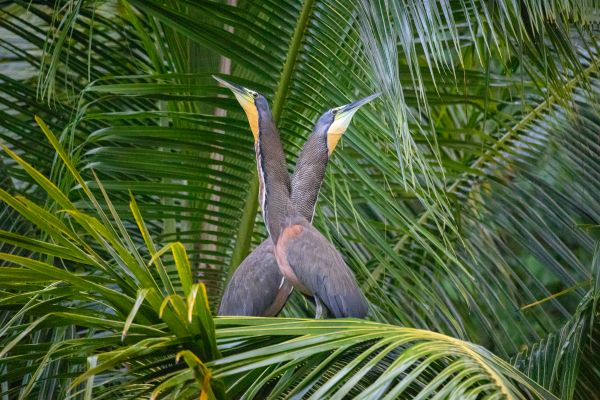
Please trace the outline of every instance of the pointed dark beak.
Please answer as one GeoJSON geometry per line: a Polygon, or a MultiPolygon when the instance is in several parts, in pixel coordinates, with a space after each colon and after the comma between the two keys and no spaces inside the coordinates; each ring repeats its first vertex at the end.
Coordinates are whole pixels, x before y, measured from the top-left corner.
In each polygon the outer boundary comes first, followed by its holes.
{"type": "Polygon", "coordinates": [[[212,75],[213,78],[220,83],[225,87],[229,89],[235,94],[237,94],[243,97],[251,96],[251,92],[249,90],[242,86],[228,81],[224,79],[218,77],[214,75],[212,75]]]}
{"type": "Polygon", "coordinates": [[[342,116],[351,112],[355,111],[360,107],[368,103],[376,98],[380,96],[380,93],[376,93],[374,94],[366,97],[341,107],[338,111],[338,116],[342,116]]]}

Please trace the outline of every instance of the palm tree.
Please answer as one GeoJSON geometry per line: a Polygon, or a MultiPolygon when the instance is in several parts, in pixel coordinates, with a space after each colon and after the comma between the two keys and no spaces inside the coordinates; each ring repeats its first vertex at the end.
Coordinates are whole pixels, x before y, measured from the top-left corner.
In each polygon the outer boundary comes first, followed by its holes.
{"type": "Polygon", "coordinates": [[[5,148],[0,154],[0,386],[3,399],[103,398],[439,398],[599,399],[600,376],[597,307],[600,296],[600,190],[598,4],[594,1],[403,1],[271,0],[231,2],[134,0],[108,1],[61,0],[0,2],[0,142],[5,148]],[[356,116],[328,169],[314,223],[340,250],[361,284],[371,306],[370,320],[311,320],[312,306],[294,295],[279,318],[212,318],[226,281],[247,253],[267,235],[257,212],[257,185],[251,136],[238,104],[209,77],[213,74],[229,75],[268,96],[291,166],[318,113],[379,90],[383,98],[356,116]]]}

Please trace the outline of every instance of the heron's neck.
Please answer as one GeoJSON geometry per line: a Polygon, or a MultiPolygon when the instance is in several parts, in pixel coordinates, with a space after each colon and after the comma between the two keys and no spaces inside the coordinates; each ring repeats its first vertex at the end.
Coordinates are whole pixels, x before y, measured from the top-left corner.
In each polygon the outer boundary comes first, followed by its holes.
{"type": "Polygon", "coordinates": [[[314,215],[316,203],[324,176],[329,157],[328,155],[326,133],[315,131],[310,135],[297,159],[294,173],[291,184],[292,188],[291,200],[292,204],[295,208],[307,221],[311,222],[314,215]]]}
{"type": "Polygon", "coordinates": [[[290,201],[290,181],[284,154],[280,138],[270,115],[261,115],[259,121],[259,136],[256,145],[256,149],[258,172],[261,185],[260,196],[260,200],[264,218],[269,234],[274,242],[278,240],[282,225],[288,212],[290,201]]]}

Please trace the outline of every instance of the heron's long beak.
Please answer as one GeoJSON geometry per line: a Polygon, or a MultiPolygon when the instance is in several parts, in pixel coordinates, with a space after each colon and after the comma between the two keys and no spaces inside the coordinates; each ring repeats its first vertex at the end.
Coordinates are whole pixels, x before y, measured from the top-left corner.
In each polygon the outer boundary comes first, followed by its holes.
{"type": "Polygon", "coordinates": [[[371,95],[351,103],[341,107],[339,109],[337,116],[342,116],[343,114],[350,113],[352,115],[362,106],[368,103],[376,98],[380,96],[380,93],[376,93],[371,95]]]}
{"type": "Polygon", "coordinates": [[[380,96],[380,93],[376,93],[369,96],[338,108],[337,107],[333,122],[330,126],[327,133],[328,149],[330,155],[332,153],[341,137],[348,127],[354,115],[360,107],[380,96]]]}
{"type": "Polygon", "coordinates": [[[254,92],[242,86],[225,80],[214,75],[213,78],[227,88],[231,90],[246,113],[250,126],[254,136],[255,142],[258,140],[258,111],[254,101],[253,93],[254,92]]]}

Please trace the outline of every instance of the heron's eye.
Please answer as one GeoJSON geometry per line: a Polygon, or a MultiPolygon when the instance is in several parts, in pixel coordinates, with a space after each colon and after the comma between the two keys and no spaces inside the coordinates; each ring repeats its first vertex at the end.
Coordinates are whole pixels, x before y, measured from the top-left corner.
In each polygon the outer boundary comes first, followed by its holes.
{"type": "Polygon", "coordinates": [[[332,110],[332,114],[335,115],[338,113],[338,109],[337,108],[332,110]]]}
{"type": "Polygon", "coordinates": [[[258,94],[257,92],[253,92],[253,94],[252,94],[255,99],[257,99],[259,95],[258,94]]]}

